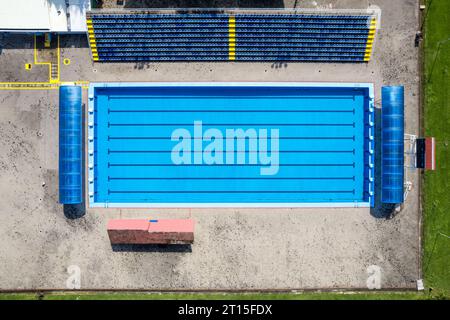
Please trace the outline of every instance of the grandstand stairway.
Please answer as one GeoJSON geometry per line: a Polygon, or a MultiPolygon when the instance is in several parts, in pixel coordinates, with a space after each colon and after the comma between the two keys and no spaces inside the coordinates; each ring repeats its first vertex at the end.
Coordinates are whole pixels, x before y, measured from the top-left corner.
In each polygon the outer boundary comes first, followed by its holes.
{"type": "Polygon", "coordinates": [[[88,35],[94,61],[105,62],[172,61],[294,61],[339,62],[366,62],[370,60],[377,20],[371,15],[284,14],[215,14],[211,13],[169,14],[134,13],[121,14],[105,13],[89,13],[87,21],[88,35]]]}

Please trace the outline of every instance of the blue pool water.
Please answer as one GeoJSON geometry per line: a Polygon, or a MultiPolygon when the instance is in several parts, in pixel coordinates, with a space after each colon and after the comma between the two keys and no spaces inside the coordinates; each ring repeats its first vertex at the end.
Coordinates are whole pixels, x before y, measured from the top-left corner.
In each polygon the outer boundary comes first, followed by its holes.
{"type": "Polygon", "coordinates": [[[373,90],[371,84],[238,83],[177,83],[101,84],[91,84],[89,92],[89,193],[91,206],[146,207],[211,206],[367,206],[373,203],[373,90]]]}

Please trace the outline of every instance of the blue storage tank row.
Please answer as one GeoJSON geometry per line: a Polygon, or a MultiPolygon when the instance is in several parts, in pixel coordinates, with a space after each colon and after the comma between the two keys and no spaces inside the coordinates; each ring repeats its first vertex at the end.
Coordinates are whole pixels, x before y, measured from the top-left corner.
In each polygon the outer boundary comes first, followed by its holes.
{"type": "Polygon", "coordinates": [[[382,161],[381,165],[382,175],[382,190],[381,199],[382,203],[389,203],[396,204],[404,202],[404,86],[386,86],[382,88],[382,161]]]}
{"type": "Polygon", "coordinates": [[[79,204],[83,202],[82,191],[82,161],[83,157],[82,148],[83,144],[82,119],[82,91],[80,86],[61,86],[59,93],[59,201],[63,204],[79,204]]]}

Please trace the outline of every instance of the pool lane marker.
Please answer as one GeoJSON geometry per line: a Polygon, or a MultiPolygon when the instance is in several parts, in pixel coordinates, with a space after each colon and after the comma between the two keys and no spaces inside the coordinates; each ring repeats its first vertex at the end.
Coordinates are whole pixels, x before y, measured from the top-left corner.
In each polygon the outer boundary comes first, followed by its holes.
{"type": "Polygon", "coordinates": [[[99,61],[99,58],[96,43],[94,30],[93,26],[92,19],[87,19],[86,21],[87,25],[89,42],[90,44],[92,55],[94,61],[99,61]]]}
{"type": "Polygon", "coordinates": [[[235,29],[236,25],[235,22],[235,18],[234,16],[230,16],[229,19],[229,60],[235,60],[235,48],[236,40],[235,29]]]}
{"type": "Polygon", "coordinates": [[[376,29],[376,18],[372,18],[369,28],[369,30],[366,44],[366,48],[365,52],[364,61],[366,62],[370,61],[370,59],[373,47],[373,43],[375,35],[376,29]]]}

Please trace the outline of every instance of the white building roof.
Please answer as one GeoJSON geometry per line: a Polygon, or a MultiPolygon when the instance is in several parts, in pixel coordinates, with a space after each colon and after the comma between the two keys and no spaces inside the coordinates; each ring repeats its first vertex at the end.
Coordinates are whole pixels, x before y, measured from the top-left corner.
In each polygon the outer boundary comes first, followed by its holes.
{"type": "MultiPolygon", "coordinates": [[[[50,24],[50,32],[68,32],[67,21],[67,9],[65,0],[44,0],[48,6],[48,13],[50,24]]],[[[37,1],[35,0],[31,0],[32,2],[37,1]]]]}
{"type": "Polygon", "coordinates": [[[0,0],[0,30],[6,31],[29,30],[50,30],[50,24],[48,10],[48,4],[46,0],[16,0],[12,1],[8,0],[0,0]]]}
{"type": "Polygon", "coordinates": [[[0,31],[23,32],[29,31],[30,32],[36,31],[47,32],[86,32],[86,11],[90,9],[90,0],[68,0],[68,7],[65,0],[0,0],[0,31]]]}
{"type": "Polygon", "coordinates": [[[86,11],[90,10],[90,0],[68,0],[69,5],[67,9],[69,15],[68,19],[69,19],[68,25],[69,31],[74,32],[87,32],[86,19],[86,11]]]}

